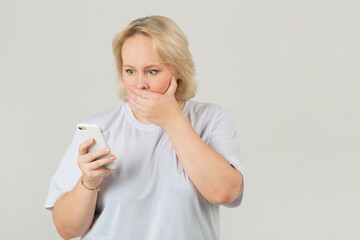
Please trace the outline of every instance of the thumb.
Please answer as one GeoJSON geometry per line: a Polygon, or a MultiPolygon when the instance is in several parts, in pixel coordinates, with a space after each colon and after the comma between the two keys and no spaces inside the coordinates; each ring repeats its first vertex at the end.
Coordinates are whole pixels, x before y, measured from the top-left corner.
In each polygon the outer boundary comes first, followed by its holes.
{"type": "Polygon", "coordinates": [[[177,85],[176,80],[174,76],[172,76],[168,90],[164,93],[167,95],[171,95],[171,96],[175,95],[176,89],[177,89],[177,85]]]}

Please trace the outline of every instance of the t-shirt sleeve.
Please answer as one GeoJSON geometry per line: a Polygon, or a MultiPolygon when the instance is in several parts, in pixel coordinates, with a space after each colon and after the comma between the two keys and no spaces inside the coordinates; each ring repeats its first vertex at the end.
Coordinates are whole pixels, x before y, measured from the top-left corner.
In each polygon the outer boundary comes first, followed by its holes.
{"type": "Polygon", "coordinates": [[[244,188],[244,179],[245,169],[244,165],[240,162],[240,153],[239,148],[236,137],[237,137],[237,133],[236,128],[232,119],[226,112],[221,112],[216,118],[214,122],[209,142],[209,146],[211,147],[224,157],[229,163],[243,175],[243,182],[240,191],[238,195],[234,201],[228,204],[222,205],[226,207],[231,208],[239,206],[242,200],[244,188]]]}
{"type": "Polygon", "coordinates": [[[72,190],[76,184],[81,175],[81,172],[77,164],[78,152],[78,148],[81,142],[80,137],[77,130],[73,139],[67,149],[63,158],[60,163],[60,164],[52,178],[49,186],[48,193],[46,199],[45,208],[51,210],[54,206],[57,200],[66,193],[72,190]]]}

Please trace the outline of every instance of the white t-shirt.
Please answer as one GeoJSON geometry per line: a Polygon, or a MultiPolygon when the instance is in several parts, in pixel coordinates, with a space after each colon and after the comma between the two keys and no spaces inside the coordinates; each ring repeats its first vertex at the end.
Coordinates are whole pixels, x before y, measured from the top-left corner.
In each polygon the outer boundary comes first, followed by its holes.
{"type": "MultiPolygon", "coordinates": [[[[138,239],[145,240],[215,240],[219,239],[219,206],[208,202],[197,190],[183,169],[166,131],[155,124],[143,124],[135,118],[127,103],[121,103],[111,108],[85,120],[86,123],[95,123],[101,126],[111,151],[117,158],[115,172],[104,176],[100,186],[93,225],[81,239],[90,240],[106,239],[113,240],[117,239],[128,240],[138,239]]],[[[236,140],[236,130],[232,120],[226,112],[214,104],[201,103],[191,100],[185,103],[182,112],[202,139],[231,163],[238,170],[244,175],[244,168],[239,159],[239,152],[236,140]]],[[[50,210],[62,195],[72,190],[82,173],[77,165],[78,147],[81,141],[77,132],[51,181],[45,207],[50,210]]],[[[238,207],[242,199],[243,186],[239,195],[233,202],[223,206],[228,207],[238,207]]]]}

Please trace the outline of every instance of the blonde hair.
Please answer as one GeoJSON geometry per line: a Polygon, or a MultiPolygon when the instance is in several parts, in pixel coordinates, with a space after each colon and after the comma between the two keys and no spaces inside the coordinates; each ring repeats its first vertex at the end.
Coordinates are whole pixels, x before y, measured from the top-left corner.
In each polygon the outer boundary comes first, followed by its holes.
{"type": "Polygon", "coordinates": [[[195,96],[196,90],[196,82],[194,77],[195,73],[195,66],[190,52],[188,48],[188,41],[185,35],[175,22],[163,16],[150,16],[148,17],[140,18],[133,21],[121,32],[115,36],[112,43],[119,79],[118,84],[119,88],[118,92],[121,99],[126,100],[127,92],[122,80],[123,65],[122,56],[122,48],[125,41],[136,34],[142,34],[151,37],[153,44],[155,53],[157,53],[162,63],[170,66],[176,77],[178,86],[175,95],[175,99],[185,101],[195,96]]]}

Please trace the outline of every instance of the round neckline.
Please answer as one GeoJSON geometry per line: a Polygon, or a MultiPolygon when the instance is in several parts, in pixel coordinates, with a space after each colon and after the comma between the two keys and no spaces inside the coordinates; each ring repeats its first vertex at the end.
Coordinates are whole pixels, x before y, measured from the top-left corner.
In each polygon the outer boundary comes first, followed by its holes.
{"type": "MultiPolygon", "coordinates": [[[[131,109],[128,104],[128,102],[124,102],[126,110],[128,117],[128,119],[130,122],[132,124],[137,128],[141,130],[149,131],[153,130],[157,130],[162,129],[161,127],[157,125],[152,123],[150,124],[146,124],[139,121],[134,115],[131,109]]],[[[187,101],[186,100],[182,109],[182,112],[184,115],[187,110],[189,103],[190,100],[187,101]]]]}

